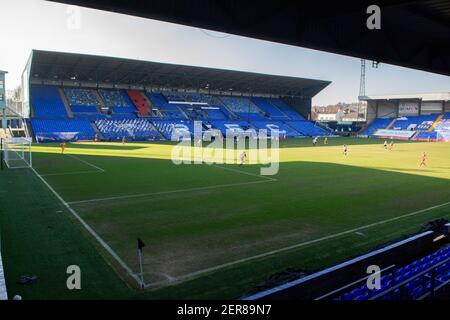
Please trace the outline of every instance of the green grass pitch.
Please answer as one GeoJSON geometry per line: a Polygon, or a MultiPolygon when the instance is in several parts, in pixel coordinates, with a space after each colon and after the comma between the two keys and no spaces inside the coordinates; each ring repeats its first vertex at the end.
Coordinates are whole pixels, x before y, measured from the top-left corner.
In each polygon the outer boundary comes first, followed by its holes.
{"type": "Polygon", "coordinates": [[[34,169],[6,170],[0,172],[0,231],[6,278],[9,294],[21,294],[25,299],[180,298],[235,298],[243,295],[273,274],[291,266],[311,272],[365,252],[375,246],[417,232],[421,224],[436,218],[450,218],[450,147],[449,143],[397,142],[391,151],[384,150],[381,139],[334,138],[326,145],[311,146],[311,138],[281,141],[279,173],[268,178],[258,174],[261,165],[174,165],[170,159],[173,143],[76,143],[67,145],[66,155],[61,155],[57,144],[34,145],[33,156],[34,169]],[[66,267],[72,264],[80,265],[82,273],[82,291],[66,290],[66,267]],[[136,246],[137,237],[144,239],[144,278],[147,288],[140,290],[135,279],[139,270],[136,246]],[[129,273],[76,218],[74,211],[128,268],[129,273]],[[35,284],[27,286],[17,285],[16,280],[23,274],[37,275],[39,279],[35,284]],[[428,155],[428,167],[419,169],[420,155],[425,150],[428,155]],[[74,212],[71,212],[50,190],[37,175],[38,173],[74,212]],[[342,144],[349,145],[349,156],[342,155],[342,144]]]}

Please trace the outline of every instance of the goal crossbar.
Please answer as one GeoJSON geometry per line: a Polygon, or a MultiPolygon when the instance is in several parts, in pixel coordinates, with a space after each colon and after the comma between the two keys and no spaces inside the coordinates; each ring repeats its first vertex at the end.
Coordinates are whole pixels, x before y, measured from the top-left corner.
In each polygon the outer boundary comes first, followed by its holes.
{"type": "Polygon", "coordinates": [[[32,168],[32,140],[29,138],[25,138],[21,137],[19,138],[9,138],[3,140],[3,155],[4,161],[7,167],[11,169],[20,168],[32,168]]]}

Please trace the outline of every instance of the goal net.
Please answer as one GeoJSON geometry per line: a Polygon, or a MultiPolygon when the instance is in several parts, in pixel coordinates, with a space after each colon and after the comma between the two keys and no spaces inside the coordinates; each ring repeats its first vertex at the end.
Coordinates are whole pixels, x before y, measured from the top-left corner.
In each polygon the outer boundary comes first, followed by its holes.
{"type": "Polygon", "coordinates": [[[28,168],[32,167],[32,139],[20,137],[21,138],[11,138],[3,140],[3,155],[4,161],[8,168],[28,168]]]}

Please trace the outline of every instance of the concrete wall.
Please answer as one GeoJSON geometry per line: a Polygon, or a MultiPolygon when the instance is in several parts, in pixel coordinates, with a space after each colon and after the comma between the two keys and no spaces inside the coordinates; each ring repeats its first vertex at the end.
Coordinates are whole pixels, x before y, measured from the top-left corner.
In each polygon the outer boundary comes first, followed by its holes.
{"type": "Polygon", "coordinates": [[[396,117],[397,115],[398,110],[398,106],[397,102],[385,101],[379,101],[378,103],[377,118],[383,118],[396,117]]]}

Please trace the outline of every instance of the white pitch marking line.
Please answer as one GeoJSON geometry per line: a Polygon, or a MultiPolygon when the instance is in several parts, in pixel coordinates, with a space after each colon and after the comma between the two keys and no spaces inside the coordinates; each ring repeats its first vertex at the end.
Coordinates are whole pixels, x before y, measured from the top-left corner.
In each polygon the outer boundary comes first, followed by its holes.
{"type": "Polygon", "coordinates": [[[264,179],[271,181],[277,181],[277,179],[269,177],[269,176],[255,174],[240,170],[232,168],[225,167],[215,164],[211,164],[211,166],[216,167],[221,169],[239,173],[264,179]]]}
{"type": "MultiPolygon", "coordinates": [[[[331,239],[352,233],[355,233],[362,230],[394,221],[404,218],[412,216],[435,209],[446,206],[450,204],[450,202],[446,202],[438,205],[423,209],[399,216],[352,229],[342,232],[330,235],[316,239],[292,245],[245,258],[233,261],[212,267],[197,271],[187,274],[179,276],[176,278],[178,282],[182,282],[199,276],[203,274],[208,273],[215,271],[238,264],[265,257],[271,255],[290,250],[331,239]]],[[[155,283],[151,284],[145,284],[145,288],[155,286],[155,283]]],[[[159,285],[163,282],[158,282],[159,285]]]]}
{"type": "Polygon", "coordinates": [[[70,175],[80,174],[97,173],[101,173],[105,171],[94,170],[96,171],[90,170],[92,171],[82,171],[68,172],[58,173],[42,174],[41,176],[45,177],[48,176],[53,176],[70,175]]]}
{"type": "Polygon", "coordinates": [[[132,198],[163,195],[177,193],[199,191],[229,187],[246,185],[264,183],[273,182],[270,180],[260,180],[258,181],[246,182],[227,184],[215,185],[203,187],[198,187],[183,189],[174,190],[157,192],[128,195],[119,196],[113,197],[101,198],[84,200],[68,202],[68,204],[75,204],[95,202],[114,200],[118,200],[132,198]]]}
{"type": "Polygon", "coordinates": [[[120,257],[92,228],[81,218],[75,210],[71,208],[71,207],[51,186],[33,167],[32,170],[37,176],[47,187],[60,201],[69,211],[81,224],[100,244],[127,272],[130,276],[136,280],[139,285],[142,281],[135,275],[131,269],[120,257]]]}
{"type": "MultiPolygon", "coordinates": [[[[168,274],[160,272],[143,272],[142,275],[156,275],[165,277],[168,281],[176,281],[176,278],[168,274]]],[[[141,273],[136,273],[135,275],[139,277],[141,276],[141,273]]]]}
{"type": "Polygon", "coordinates": [[[82,159],[80,159],[80,158],[70,154],[67,154],[67,156],[69,156],[81,162],[98,170],[102,172],[106,172],[105,171],[104,169],[97,166],[89,162],[82,159]]]}

